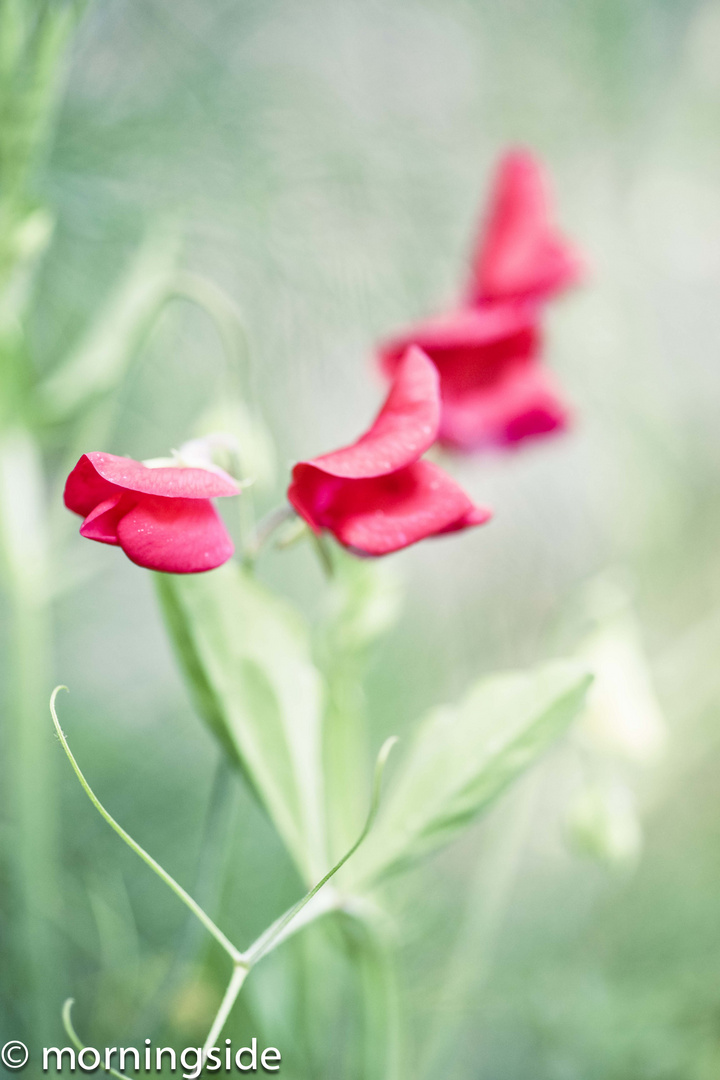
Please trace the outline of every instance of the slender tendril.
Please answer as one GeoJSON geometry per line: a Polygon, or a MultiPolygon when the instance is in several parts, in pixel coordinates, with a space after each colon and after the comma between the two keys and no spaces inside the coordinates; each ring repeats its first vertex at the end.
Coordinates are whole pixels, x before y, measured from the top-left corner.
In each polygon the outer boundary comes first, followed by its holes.
{"type": "Polygon", "coordinates": [[[384,771],[390,754],[398,740],[398,736],[390,736],[382,746],[376,761],[370,807],[362,831],[353,845],[315,886],[268,929],[244,954],[251,965],[256,963],[273,948],[289,924],[355,853],[365,840],[373,826],[379,807],[384,771]]]}
{"type": "Polygon", "coordinates": [[[55,705],[56,698],[61,689],[66,691],[68,687],[60,686],[53,691],[50,702],[50,708],[57,735],[80,783],[88,797],[103,818],[134,852],[139,856],[194,914],[227,953],[235,964],[245,965],[244,956],[229,940],[200,906],[172,876],[121,827],[100,802],[87,781],[70,749],[59,722],[55,705]]]}
{"type": "MultiPolygon", "coordinates": [[[[74,1002],[74,998],[70,998],[65,1001],[62,1011],[62,1020],[65,1030],[78,1052],[82,1052],[85,1048],[85,1044],[82,1043],[73,1025],[71,1017],[71,1012],[74,1002]]],[[[105,1071],[119,1080],[132,1080],[129,1077],[109,1066],[105,1071]]]]}

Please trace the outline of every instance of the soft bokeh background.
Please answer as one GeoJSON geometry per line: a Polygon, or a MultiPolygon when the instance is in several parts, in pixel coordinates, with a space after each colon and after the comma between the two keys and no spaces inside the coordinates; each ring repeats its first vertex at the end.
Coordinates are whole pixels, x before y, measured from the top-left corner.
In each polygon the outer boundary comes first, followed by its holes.
{"type": "MultiPolygon", "coordinates": [[[[400,930],[401,968],[413,1054],[439,1015],[450,1031],[427,1075],[494,1080],[709,1080],[720,1071],[720,671],[720,424],[720,2],[511,0],[309,0],[296,4],[272,0],[96,0],[72,51],[67,92],[40,193],[58,211],[58,232],[43,274],[31,341],[44,368],[76,339],[154,221],[183,221],[186,265],[220,283],[243,310],[253,353],[250,394],[278,439],[280,467],[274,505],[292,461],[334,447],[360,432],[382,395],[371,360],[375,340],[456,296],[492,165],[505,145],[532,146],[551,169],[559,218],[593,268],[587,286],[551,307],[546,355],[577,409],[574,433],[513,456],[449,466],[478,499],[497,509],[492,527],[395,556],[391,565],[408,590],[405,613],[375,658],[367,690],[376,744],[484,671],[525,664],[556,653],[564,619],[584,581],[610,567],[633,596],[672,741],[665,762],[636,779],[646,836],[639,865],[615,870],[570,854],[561,837],[563,756],[542,768],[514,868],[495,850],[501,830],[516,828],[527,792],[514,793],[472,836],[390,891],[400,930]],[[460,980],[470,992],[465,1002],[442,997],[456,928],[465,906],[478,906],[477,951],[465,954],[460,980]]],[[[62,717],[89,777],[117,818],[183,882],[195,881],[205,817],[217,811],[216,848],[230,847],[229,874],[216,882],[217,851],[201,874],[223,925],[247,942],[297,895],[298,882],[269,825],[241,792],[229,807],[209,809],[218,751],[193,714],[164,638],[149,578],[111,549],[92,548],[96,576],[58,601],[56,679],[69,685],[62,717]]],[[[58,752],[65,894],[60,938],[67,962],[51,976],[59,1000],[74,994],[80,1031],[96,1047],[165,1032],[190,1044],[213,1016],[224,975],[220,959],[186,940],[184,913],[93,813],[58,752]],[[180,942],[191,961],[171,975],[169,1021],[160,991],[180,942]]],[[[229,1033],[237,1044],[249,1033],[282,1050],[287,1077],[365,1075],[344,1059],[357,993],[326,931],[302,936],[255,973],[229,1033]]],[[[198,414],[224,391],[225,363],[215,332],[201,314],[179,304],[169,308],[120,400],[109,451],[141,458],[162,455],[188,437],[198,414]]],[[[265,558],[260,572],[312,611],[323,580],[308,551],[265,558]]],[[[91,546],[68,533],[74,558],[91,546]]]]}

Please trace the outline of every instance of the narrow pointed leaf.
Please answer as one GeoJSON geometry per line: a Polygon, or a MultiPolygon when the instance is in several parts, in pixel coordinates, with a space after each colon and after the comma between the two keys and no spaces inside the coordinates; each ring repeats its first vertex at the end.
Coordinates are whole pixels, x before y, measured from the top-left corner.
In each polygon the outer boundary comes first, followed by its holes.
{"type": "Polygon", "coordinates": [[[582,705],[590,680],[584,669],[572,663],[552,663],[524,673],[508,673],[480,680],[459,705],[434,709],[424,721],[394,784],[390,788],[384,810],[364,851],[359,853],[352,867],[353,881],[365,882],[411,862],[454,839],[543,754],[566,729],[582,705]]]}

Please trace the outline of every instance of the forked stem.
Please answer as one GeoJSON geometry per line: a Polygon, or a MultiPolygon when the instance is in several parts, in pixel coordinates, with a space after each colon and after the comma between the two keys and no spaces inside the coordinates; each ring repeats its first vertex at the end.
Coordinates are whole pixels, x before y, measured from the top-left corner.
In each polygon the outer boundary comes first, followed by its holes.
{"type": "Polygon", "coordinates": [[[374,823],[379,806],[384,770],[391,751],[398,740],[396,736],[391,736],[382,746],[376,762],[370,806],[364,826],[357,840],[345,854],[315,886],[251,944],[243,953],[244,966],[236,967],[203,1049],[203,1062],[222,1030],[250,970],[265,956],[290,936],[311,921],[333,910],[341,910],[343,903],[341,897],[333,893],[328,896],[326,902],[316,905],[310,918],[302,915],[320,891],[351,857],[365,840],[374,823]]]}
{"type": "MultiPolygon", "coordinates": [[[[229,956],[233,963],[233,974],[210,1030],[203,1051],[203,1062],[223,1028],[250,970],[279,944],[311,921],[333,910],[340,910],[345,902],[334,891],[310,909],[309,905],[323,888],[361,846],[372,828],[379,808],[384,770],[390,753],[398,739],[394,736],[388,738],[381,748],[376,761],[370,805],[366,821],[355,843],[314,887],[266,930],[243,952],[236,948],[201,907],[178,882],[123,829],[101,803],[87,781],[70,749],[58,718],[55,704],[58,693],[68,687],[60,686],[53,691],[50,702],[50,709],[56,732],[63,748],[85,793],[103,818],[121,838],[157,875],[193,913],[229,956]]],[[[68,999],[63,1010],[63,1023],[77,1047],[83,1048],[72,1026],[70,1015],[73,999],[68,999]]],[[[109,1070],[116,1076],[123,1076],[113,1070],[109,1070]]]]}

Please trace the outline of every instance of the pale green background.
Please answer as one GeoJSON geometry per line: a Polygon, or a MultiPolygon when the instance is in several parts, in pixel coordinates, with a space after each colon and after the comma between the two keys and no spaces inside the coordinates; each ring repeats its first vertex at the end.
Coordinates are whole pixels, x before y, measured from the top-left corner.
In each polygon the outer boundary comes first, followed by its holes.
{"type": "MultiPolygon", "coordinates": [[[[472,675],[553,655],[577,587],[595,572],[616,567],[633,592],[673,742],[665,764],[639,782],[647,832],[645,856],[635,874],[610,871],[568,855],[559,831],[562,759],[542,773],[540,801],[491,954],[468,958],[471,1004],[450,1009],[453,1036],[441,1074],[449,1080],[710,1080],[720,1074],[720,740],[720,542],[720,3],[400,0],[234,0],[117,0],[92,6],[73,52],[67,94],[41,194],[60,214],[31,340],[46,367],[80,332],[149,224],[168,215],[186,221],[188,265],[219,282],[243,308],[253,348],[253,394],[278,437],[282,479],[292,461],[336,446],[362,430],[383,393],[371,361],[376,338],[455,298],[492,163],[508,143],[532,145],[551,169],[559,218],[593,268],[586,287],[552,306],[546,355],[576,408],[573,434],[514,456],[451,465],[474,497],[495,507],[497,519],[485,530],[416,548],[391,560],[410,594],[404,618],[376,659],[368,692],[376,739],[407,726],[427,705],[457,695],[472,675]]],[[[59,605],[56,677],[72,689],[61,707],[86,770],[112,812],[184,882],[193,880],[216,749],[190,709],[163,636],[148,576],[111,549],[92,549],[102,573],[59,605]]],[[[53,975],[59,1002],[72,993],[86,1039],[98,1046],[165,1030],[180,1046],[202,1034],[222,984],[216,961],[186,972],[172,1025],[148,1030],[147,990],[160,983],[186,920],[183,911],[94,815],[58,753],[66,882],[65,969],[53,975]]],[[[283,1050],[286,1077],[360,1076],[343,1057],[350,1035],[333,1007],[360,1008],[326,938],[314,931],[254,975],[230,1033],[238,1042],[250,1030],[283,1050]],[[293,999],[287,972],[303,969],[308,990],[293,999]]],[[[164,454],[186,438],[197,413],[223,386],[223,354],[203,317],[179,306],[168,313],[124,395],[111,446],[95,447],[140,458],[164,454]]],[[[438,984],[470,877],[490,834],[483,827],[392,891],[402,927],[402,972],[413,1031],[423,1032],[436,1011],[438,984]]],[[[259,812],[243,797],[219,919],[242,943],[298,894],[293,871],[259,812]]],[[[265,562],[262,573],[310,606],[321,579],[307,552],[265,562]]],[[[17,1004],[11,987],[4,986],[9,1031],[17,1004]]]]}

